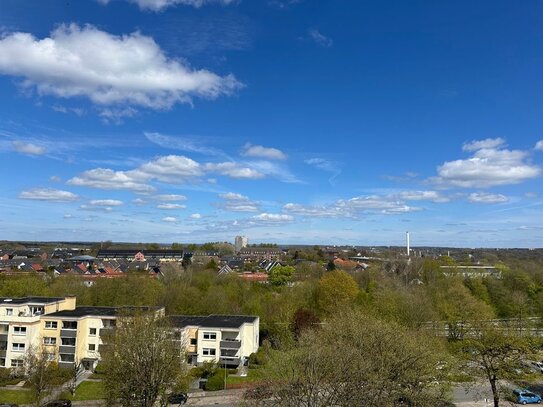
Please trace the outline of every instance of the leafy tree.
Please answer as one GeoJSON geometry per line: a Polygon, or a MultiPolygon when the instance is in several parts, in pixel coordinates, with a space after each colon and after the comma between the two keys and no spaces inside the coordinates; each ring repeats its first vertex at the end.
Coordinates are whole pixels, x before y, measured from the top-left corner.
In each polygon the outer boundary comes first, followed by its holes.
{"type": "Polygon", "coordinates": [[[26,353],[24,358],[25,374],[27,383],[30,387],[33,394],[33,398],[36,406],[40,406],[43,399],[48,390],[55,384],[56,379],[59,375],[59,369],[57,364],[50,361],[49,358],[49,354],[44,347],[40,348],[30,348],[26,353]]]}
{"type": "Polygon", "coordinates": [[[314,312],[310,310],[301,308],[295,311],[291,325],[291,329],[294,335],[295,339],[299,339],[299,338],[303,331],[310,329],[314,329],[320,324],[320,320],[314,312]]]}
{"type": "Polygon", "coordinates": [[[458,344],[457,349],[461,357],[465,362],[465,368],[469,370],[474,376],[480,376],[489,382],[493,396],[494,407],[499,407],[500,397],[498,384],[500,380],[507,379],[511,379],[517,376],[516,368],[521,360],[530,353],[530,342],[528,338],[523,338],[511,331],[486,324],[478,326],[477,333],[464,340],[458,344]]]}
{"type": "Polygon", "coordinates": [[[218,267],[218,266],[217,262],[213,259],[212,259],[205,265],[205,269],[207,270],[211,270],[216,271],[218,267]]]}
{"type": "Polygon", "coordinates": [[[447,372],[435,368],[447,360],[446,354],[435,340],[418,333],[412,333],[395,324],[389,324],[359,313],[347,313],[325,322],[320,330],[305,331],[294,350],[273,353],[266,374],[265,386],[271,391],[273,406],[363,406],[375,407],[395,405],[399,399],[407,399],[414,405],[424,407],[434,407],[446,390],[441,380],[447,372]]]}
{"type": "Polygon", "coordinates": [[[152,314],[119,317],[117,321],[117,327],[111,338],[107,338],[107,345],[102,353],[105,376],[104,381],[108,403],[111,405],[117,402],[124,407],[153,407],[158,401],[163,407],[166,403],[166,392],[181,382],[185,372],[181,344],[173,340],[173,331],[167,326],[163,320],[152,314]]]}
{"type": "Polygon", "coordinates": [[[294,267],[290,266],[275,266],[269,273],[268,281],[273,285],[277,286],[284,285],[290,282],[295,271],[294,267]]]}
{"type": "Polygon", "coordinates": [[[326,267],[327,271],[332,271],[336,270],[336,266],[333,260],[332,260],[328,261],[328,262],[326,267]]]}
{"type": "Polygon", "coordinates": [[[352,277],[347,273],[343,271],[335,271],[324,274],[320,279],[317,286],[317,303],[320,309],[325,313],[330,313],[335,310],[346,306],[352,303],[358,294],[359,290],[358,286],[352,277]]]}

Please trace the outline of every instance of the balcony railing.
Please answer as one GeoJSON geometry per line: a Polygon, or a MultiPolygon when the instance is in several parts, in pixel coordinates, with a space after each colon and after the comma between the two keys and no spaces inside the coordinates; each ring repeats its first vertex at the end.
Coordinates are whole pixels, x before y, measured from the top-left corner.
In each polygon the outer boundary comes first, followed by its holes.
{"type": "Polygon", "coordinates": [[[225,365],[238,366],[241,362],[241,358],[237,357],[220,357],[219,360],[219,364],[221,365],[225,365]]]}
{"type": "Polygon", "coordinates": [[[73,368],[75,366],[75,362],[73,362],[59,361],[58,364],[59,367],[64,368],[73,368]]]}
{"type": "Polygon", "coordinates": [[[100,337],[105,336],[112,335],[114,331],[114,327],[106,327],[99,329],[99,335],[100,337]]]}
{"type": "Polygon", "coordinates": [[[7,350],[0,350],[0,356],[1,358],[5,358],[7,353],[7,350]]]}
{"type": "Polygon", "coordinates": [[[220,348],[229,349],[240,349],[241,345],[241,342],[238,340],[221,340],[220,343],[220,348]]]}
{"type": "Polygon", "coordinates": [[[0,342],[7,342],[8,338],[8,334],[7,333],[3,334],[4,333],[0,334],[0,342]]]}
{"type": "Polygon", "coordinates": [[[64,354],[75,354],[76,347],[75,346],[61,345],[59,348],[59,353],[64,354]]]}
{"type": "Polygon", "coordinates": [[[75,329],[61,329],[60,335],[61,337],[70,338],[76,338],[77,336],[77,330],[75,329]]]}

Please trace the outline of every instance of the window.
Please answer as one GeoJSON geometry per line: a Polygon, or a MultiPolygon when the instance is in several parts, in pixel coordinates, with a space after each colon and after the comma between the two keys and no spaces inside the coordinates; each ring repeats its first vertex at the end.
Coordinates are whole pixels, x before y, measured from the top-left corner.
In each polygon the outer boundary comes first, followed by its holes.
{"type": "Polygon", "coordinates": [[[71,329],[76,330],[77,328],[77,321],[62,321],[63,325],[63,329],[71,329]]]}
{"type": "Polygon", "coordinates": [[[96,345],[94,344],[89,344],[88,350],[91,351],[95,351],[96,349],[96,345]]]}
{"type": "Polygon", "coordinates": [[[203,351],[203,355],[206,356],[215,356],[216,354],[216,349],[210,348],[204,348],[203,351]]]}
{"type": "Polygon", "coordinates": [[[56,338],[54,337],[44,337],[44,342],[43,340],[44,345],[56,345],[56,338]]]}
{"type": "Polygon", "coordinates": [[[0,358],[0,367],[5,367],[6,359],[4,358],[0,358]]]}
{"type": "Polygon", "coordinates": [[[195,338],[191,338],[190,341],[190,345],[197,345],[197,339],[195,338]]]}
{"type": "Polygon", "coordinates": [[[58,324],[57,321],[45,321],[45,329],[57,329],[58,324]]]}
{"type": "Polygon", "coordinates": [[[61,337],[61,345],[64,346],[75,346],[76,344],[76,338],[67,338],[61,337]]]}
{"type": "Polygon", "coordinates": [[[75,355],[71,354],[60,354],[60,361],[63,362],[74,362],[75,360],[75,355]]]}
{"type": "Polygon", "coordinates": [[[13,309],[11,308],[6,308],[6,315],[8,316],[12,316],[13,314],[13,309]]]}
{"type": "Polygon", "coordinates": [[[25,344],[23,343],[13,343],[12,346],[12,350],[15,351],[24,351],[25,349],[25,344]]]}
{"type": "Polygon", "coordinates": [[[90,328],[89,331],[89,335],[94,336],[96,335],[97,331],[97,329],[95,328],[90,328]]]}
{"type": "Polygon", "coordinates": [[[23,363],[24,363],[22,359],[12,359],[11,362],[11,367],[23,367],[23,363]]]}
{"type": "Polygon", "coordinates": [[[14,335],[26,335],[27,328],[25,327],[15,326],[14,329],[14,335]]]}
{"type": "Polygon", "coordinates": [[[204,332],[203,335],[203,339],[206,340],[216,340],[216,333],[208,332],[204,332]]]}

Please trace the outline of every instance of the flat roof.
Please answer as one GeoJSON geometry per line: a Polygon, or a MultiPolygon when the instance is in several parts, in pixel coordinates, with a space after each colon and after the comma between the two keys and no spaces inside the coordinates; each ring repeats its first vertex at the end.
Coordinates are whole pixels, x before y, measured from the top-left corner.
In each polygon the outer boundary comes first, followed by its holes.
{"type": "Polygon", "coordinates": [[[255,316],[227,315],[192,316],[182,315],[169,316],[171,322],[175,327],[198,326],[206,328],[239,328],[245,323],[252,323],[259,317],[255,316]]]}
{"type": "Polygon", "coordinates": [[[10,297],[0,297],[0,305],[5,305],[14,304],[18,305],[30,303],[35,304],[46,304],[53,303],[65,300],[65,297],[38,297],[31,296],[27,297],[20,297],[16,298],[10,297]]]}
{"type": "Polygon", "coordinates": [[[82,307],[77,307],[73,310],[65,310],[45,315],[46,318],[50,317],[57,318],[55,317],[77,318],[87,316],[104,316],[115,317],[137,312],[144,312],[157,310],[161,307],[143,307],[130,306],[112,307],[90,306],[80,306],[82,307]]]}

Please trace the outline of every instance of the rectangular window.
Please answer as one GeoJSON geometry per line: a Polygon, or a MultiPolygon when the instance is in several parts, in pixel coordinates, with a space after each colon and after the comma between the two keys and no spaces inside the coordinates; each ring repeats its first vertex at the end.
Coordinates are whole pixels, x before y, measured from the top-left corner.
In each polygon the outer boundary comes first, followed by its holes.
{"type": "Polygon", "coordinates": [[[197,345],[197,339],[195,338],[191,338],[190,341],[190,345],[197,345]]]}
{"type": "Polygon", "coordinates": [[[63,329],[71,329],[76,330],[77,328],[77,321],[62,321],[63,325],[63,329]]]}
{"type": "Polygon", "coordinates": [[[25,327],[15,326],[14,329],[14,335],[26,335],[27,328],[25,327]]]}
{"type": "Polygon", "coordinates": [[[9,316],[13,316],[13,309],[11,308],[6,308],[6,315],[9,316]]]}
{"type": "Polygon", "coordinates": [[[58,323],[57,321],[45,321],[45,329],[57,329],[58,323]]]}
{"type": "Polygon", "coordinates": [[[25,344],[23,343],[13,343],[12,346],[12,351],[24,351],[25,349],[25,344]]]}
{"type": "Polygon", "coordinates": [[[11,362],[11,367],[23,367],[23,360],[19,359],[12,359],[11,362]]]}
{"type": "Polygon", "coordinates": [[[90,328],[89,331],[89,335],[94,336],[96,335],[97,331],[97,329],[95,328],[90,328]]]}
{"type": "Polygon", "coordinates": [[[54,337],[44,337],[44,345],[56,345],[56,338],[54,337]]]}
{"type": "Polygon", "coordinates": [[[89,344],[88,350],[91,351],[95,351],[96,349],[96,345],[94,344],[89,344]]]}
{"type": "Polygon", "coordinates": [[[216,354],[216,349],[212,348],[204,348],[203,351],[203,355],[206,356],[215,356],[216,354]]]}
{"type": "Polygon", "coordinates": [[[0,358],[0,367],[5,367],[6,359],[4,358],[0,358]]]}
{"type": "Polygon", "coordinates": [[[208,332],[204,332],[203,335],[203,339],[206,340],[216,340],[216,333],[208,332]]]}

